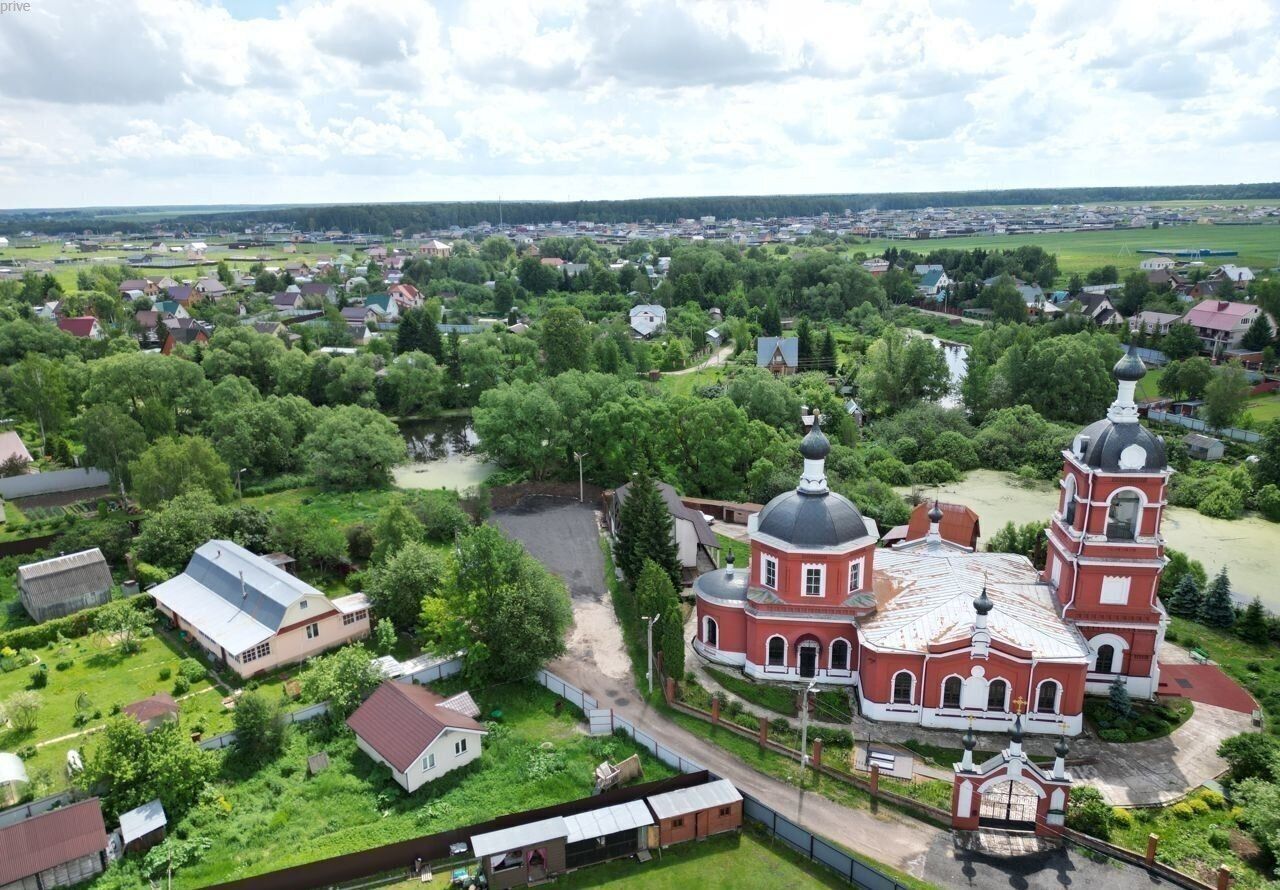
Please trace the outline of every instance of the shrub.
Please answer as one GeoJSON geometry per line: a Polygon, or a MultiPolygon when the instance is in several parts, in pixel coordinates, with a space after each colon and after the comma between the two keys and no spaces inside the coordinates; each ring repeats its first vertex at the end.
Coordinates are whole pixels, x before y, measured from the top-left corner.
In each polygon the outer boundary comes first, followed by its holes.
{"type": "MultiPolygon", "coordinates": [[[[0,651],[5,648],[20,649],[35,649],[54,643],[59,637],[74,638],[86,636],[94,631],[98,615],[104,609],[111,608],[111,603],[103,606],[87,609],[66,617],[50,620],[34,626],[19,628],[0,634],[0,651]]],[[[148,596],[136,596],[125,601],[140,610],[150,610],[154,605],[154,600],[148,596]]]]}
{"type": "Polygon", "coordinates": [[[37,748],[32,744],[27,744],[17,748],[15,752],[20,759],[27,760],[37,755],[37,748]]]}
{"type": "Polygon", "coordinates": [[[179,674],[190,683],[198,682],[206,676],[206,668],[200,661],[194,658],[183,658],[178,667],[179,674]]]}
{"type": "Polygon", "coordinates": [[[29,688],[38,689],[47,687],[48,677],[47,665],[42,664],[31,674],[30,679],[29,688]]]}
{"type": "Polygon", "coordinates": [[[160,669],[158,677],[162,681],[166,681],[170,679],[171,675],[171,669],[167,667],[160,669]]]}
{"type": "Polygon", "coordinates": [[[935,485],[954,481],[959,478],[959,474],[954,465],[944,459],[933,459],[920,461],[912,465],[910,472],[916,484],[935,485]]]}
{"type": "Polygon", "coordinates": [[[1196,815],[1204,815],[1209,813],[1211,808],[1204,800],[1197,798],[1193,798],[1185,802],[1196,815]]]}
{"type": "Polygon", "coordinates": [[[175,696],[179,696],[187,693],[190,688],[190,683],[185,676],[180,676],[175,680],[172,691],[175,696]]]}
{"type": "Polygon", "coordinates": [[[1189,804],[1185,802],[1181,802],[1173,805],[1170,809],[1170,812],[1179,819],[1188,820],[1194,818],[1195,812],[1189,804]]]}
{"type": "Polygon", "coordinates": [[[152,586],[162,583],[171,577],[171,573],[165,569],[143,562],[138,562],[135,566],[134,575],[140,589],[144,590],[152,586]]]}
{"type": "Polygon", "coordinates": [[[59,671],[64,671],[70,669],[74,663],[72,660],[62,660],[55,665],[55,669],[59,671]]]}
{"type": "Polygon", "coordinates": [[[72,716],[72,723],[74,727],[81,727],[87,724],[90,719],[90,715],[85,712],[78,712],[72,716]]]}
{"type": "Polygon", "coordinates": [[[1225,805],[1225,797],[1219,792],[1209,788],[1205,788],[1196,793],[1196,797],[1212,809],[1222,809],[1225,805]]]}
{"type": "Polygon", "coordinates": [[[876,478],[889,485],[905,486],[912,483],[911,473],[905,463],[894,457],[891,457],[871,463],[868,468],[869,472],[876,478]]]}
{"type": "Polygon", "coordinates": [[[1114,728],[1109,729],[1103,729],[1099,731],[1098,736],[1104,741],[1115,743],[1123,743],[1129,741],[1129,735],[1124,729],[1114,728]]]}
{"type": "Polygon", "coordinates": [[[1072,790],[1068,800],[1066,823],[1069,828],[1088,834],[1103,840],[1109,839],[1114,816],[1113,809],[1103,798],[1100,791],[1092,786],[1085,785],[1072,790]]]}
{"type": "Polygon", "coordinates": [[[1213,827],[1208,831],[1207,839],[1210,846],[1219,851],[1225,851],[1229,849],[1230,845],[1230,834],[1226,830],[1219,827],[1213,827]]]}
{"type": "Polygon", "coordinates": [[[787,718],[779,717],[771,720],[769,724],[770,731],[780,733],[790,731],[791,726],[787,718]]]}
{"type": "Polygon", "coordinates": [[[1112,812],[1112,821],[1114,825],[1126,828],[1131,827],[1136,820],[1130,810],[1120,807],[1113,807],[1112,812]]]}

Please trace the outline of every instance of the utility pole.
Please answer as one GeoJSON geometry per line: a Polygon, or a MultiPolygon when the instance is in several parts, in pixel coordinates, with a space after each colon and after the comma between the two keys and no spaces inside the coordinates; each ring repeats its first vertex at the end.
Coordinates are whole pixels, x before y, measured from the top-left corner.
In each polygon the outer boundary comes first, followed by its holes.
{"type": "Polygon", "coordinates": [[[809,760],[807,741],[807,732],[809,713],[809,698],[816,686],[816,681],[813,681],[806,687],[801,711],[802,727],[801,754],[801,771],[800,784],[803,789],[803,777],[804,767],[808,764],[809,760]]]}
{"type": "Polygon", "coordinates": [[[651,617],[647,616],[641,616],[647,623],[647,670],[648,692],[652,696],[653,688],[653,654],[652,633],[654,624],[662,617],[658,614],[651,617]]]}
{"type": "Polygon", "coordinates": [[[579,498],[580,504],[584,502],[583,466],[583,460],[588,453],[574,451],[574,457],[578,464],[579,471],[580,494],[579,498]]]}
{"type": "Polygon", "coordinates": [[[236,470],[236,474],[237,499],[242,501],[243,495],[242,497],[241,474],[248,468],[240,468],[236,470]]]}

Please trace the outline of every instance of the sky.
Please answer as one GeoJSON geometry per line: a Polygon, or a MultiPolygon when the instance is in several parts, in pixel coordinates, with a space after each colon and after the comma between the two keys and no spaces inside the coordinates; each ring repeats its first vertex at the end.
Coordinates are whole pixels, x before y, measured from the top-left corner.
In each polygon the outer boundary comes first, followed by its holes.
{"type": "Polygon", "coordinates": [[[758,0],[691,2],[636,0],[293,0],[30,0],[30,9],[0,13],[0,207],[522,199],[579,200],[675,195],[867,192],[1272,181],[1280,178],[1280,0],[1021,0],[758,0]]]}

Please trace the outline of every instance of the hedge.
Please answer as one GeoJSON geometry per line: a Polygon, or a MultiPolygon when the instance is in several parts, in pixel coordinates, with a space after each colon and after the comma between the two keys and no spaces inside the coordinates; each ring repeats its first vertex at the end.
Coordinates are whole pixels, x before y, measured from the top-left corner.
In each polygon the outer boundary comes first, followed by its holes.
{"type": "MultiPolygon", "coordinates": [[[[25,649],[33,649],[48,645],[56,640],[59,634],[69,638],[83,637],[92,632],[98,614],[104,606],[84,610],[62,618],[54,619],[32,626],[19,628],[0,634],[0,648],[25,649]]],[[[141,610],[148,610],[154,607],[156,601],[149,595],[137,595],[126,600],[135,608],[141,610]]]]}

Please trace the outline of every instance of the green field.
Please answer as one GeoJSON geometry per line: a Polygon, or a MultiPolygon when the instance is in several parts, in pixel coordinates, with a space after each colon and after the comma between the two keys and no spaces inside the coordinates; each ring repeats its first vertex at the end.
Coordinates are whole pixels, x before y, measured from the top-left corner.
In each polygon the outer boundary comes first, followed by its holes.
{"type": "Polygon", "coordinates": [[[1053,233],[1033,235],[987,235],[929,240],[876,240],[858,248],[875,254],[892,247],[926,253],[933,248],[962,249],[1011,249],[1024,244],[1038,245],[1058,256],[1059,268],[1064,276],[1105,265],[1115,265],[1122,271],[1137,269],[1143,255],[1136,252],[1142,248],[1160,249],[1197,248],[1238,250],[1237,257],[1205,258],[1206,265],[1225,262],[1270,269],[1280,263],[1280,225],[1217,226],[1206,224],[1185,226],[1090,232],[1053,233]]]}
{"type": "Polygon", "coordinates": [[[1253,396],[1246,405],[1246,411],[1256,423],[1261,425],[1280,418],[1280,392],[1253,396]]]}

